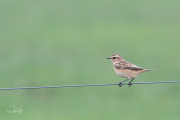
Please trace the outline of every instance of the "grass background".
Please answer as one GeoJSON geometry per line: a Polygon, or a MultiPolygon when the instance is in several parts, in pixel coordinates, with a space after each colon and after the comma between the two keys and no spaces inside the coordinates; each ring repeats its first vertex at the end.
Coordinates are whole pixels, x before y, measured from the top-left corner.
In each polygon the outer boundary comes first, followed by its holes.
{"type": "MultiPolygon", "coordinates": [[[[19,0],[14,1],[0,0],[0,75],[1,81],[0,88],[11,87],[53,86],[64,85],[95,84],[118,83],[125,79],[116,75],[113,70],[111,61],[105,59],[116,53],[121,54],[126,60],[144,68],[155,69],[155,71],[145,73],[137,77],[134,82],[173,81],[179,80],[178,76],[179,70],[178,64],[180,60],[179,52],[180,36],[180,15],[179,0],[138,0],[134,1],[130,0],[114,0],[110,1],[106,0],[58,0],[50,0],[52,1],[42,0],[37,1],[19,0]]],[[[53,119],[72,120],[79,119],[94,120],[125,119],[150,120],[154,119],[163,120],[175,120],[179,119],[180,103],[180,88],[178,83],[174,84],[133,85],[132,87],[123,86],[121,89],[116,86],[93,87],[73,88],[42,89],[28,90],[16,90],[0,91],[0,119],[14,119],[23,120],[42,119],[46,120],[53,119]],[[18,107],[23,106],[23,110],[22,114],[7,113],[6,110],[13,110],[13,104],[18,107]]]]}

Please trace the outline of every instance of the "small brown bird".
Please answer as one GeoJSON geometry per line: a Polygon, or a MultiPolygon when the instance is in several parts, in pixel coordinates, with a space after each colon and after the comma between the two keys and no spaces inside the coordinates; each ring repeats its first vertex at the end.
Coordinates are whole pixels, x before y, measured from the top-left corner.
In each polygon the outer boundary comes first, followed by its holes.
{"type": "Polygon", "coordinates": [[[151,71],[154,69],[144,69],[140,67],[130,63],[124,60],[122,56],[118,54],[115,54],[110,57],[106,59],[111,59],[112,63],[113,61],[113,66],[116,74],[122,77],[127,78],[127,79],[119,83],[120,88],[121,87],[123,82],[124,82],[131,79],[131,80],[128,85],[129,85],[129,88],[132,84],[131,82],[140,74],[147,71],[151,71]]]}

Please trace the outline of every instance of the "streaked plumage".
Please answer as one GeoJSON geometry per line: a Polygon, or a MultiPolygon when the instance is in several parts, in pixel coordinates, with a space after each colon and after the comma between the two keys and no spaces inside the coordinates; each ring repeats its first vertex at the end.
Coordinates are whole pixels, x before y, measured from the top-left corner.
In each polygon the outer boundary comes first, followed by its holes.
{"type": "Polygon", "coordinates": [[[135,65],[131,63],[124,60],[122,56],[118,54],[115,54],[110,57],[106,59],[111,59],[112,63],[113,61],[113,66],[116,74],[122,77],[127,78],[129,79],[123,81],[119,83],[120,88],[122,83],[122,82],[126,81],[130,79],[133,79],[129,82],[129,86],[133,85],[131,84],[132,80],[133,80],[140,74],[147,71],[151,71],[153,69],[145,69],[135,65]]]}

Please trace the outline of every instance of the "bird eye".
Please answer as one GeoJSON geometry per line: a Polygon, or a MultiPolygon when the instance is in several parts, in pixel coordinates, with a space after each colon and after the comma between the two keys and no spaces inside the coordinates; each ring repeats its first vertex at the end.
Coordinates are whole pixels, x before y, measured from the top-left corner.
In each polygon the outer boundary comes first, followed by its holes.
{"type": "Polygon", "coordinates": [[[112,58],[115,59],[115,57],[112,58]]]}

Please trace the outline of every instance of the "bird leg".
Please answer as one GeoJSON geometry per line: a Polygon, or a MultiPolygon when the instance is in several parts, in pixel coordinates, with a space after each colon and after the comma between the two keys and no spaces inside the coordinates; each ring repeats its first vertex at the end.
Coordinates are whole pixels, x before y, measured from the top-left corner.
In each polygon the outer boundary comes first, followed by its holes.
{"type": "Polygon", "coordinates": [[[136,78],[134,78],[128,83],[129,87],[133,84],[131,82],[136,78]]]}
{"type": "Polygon", "coordinates": [[[122,85],[122,83],[130,79],[129,77],[128,79],[127,79],[123,81],[118,84],[120,88],[122,85]]]}

